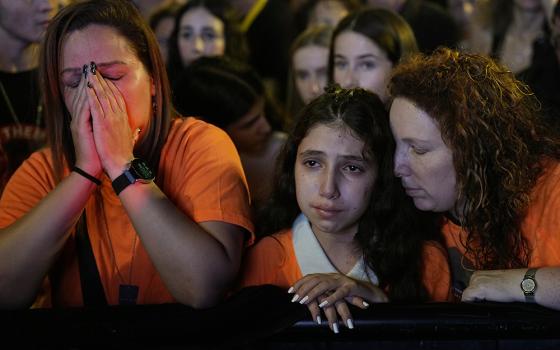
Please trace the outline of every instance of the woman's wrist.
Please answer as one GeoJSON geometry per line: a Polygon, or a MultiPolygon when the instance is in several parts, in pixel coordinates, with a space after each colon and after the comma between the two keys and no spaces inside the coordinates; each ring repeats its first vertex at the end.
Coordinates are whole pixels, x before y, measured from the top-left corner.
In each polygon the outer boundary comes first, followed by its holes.
{"type": "Polygon", "coordinates": [[[72,169],[73,172],[75,172],[83,177],[87,179],[98,186],[102,184],[101,180],[100,180],[95,176],[91,174],[77,166],[74,166],[72,169]]]}

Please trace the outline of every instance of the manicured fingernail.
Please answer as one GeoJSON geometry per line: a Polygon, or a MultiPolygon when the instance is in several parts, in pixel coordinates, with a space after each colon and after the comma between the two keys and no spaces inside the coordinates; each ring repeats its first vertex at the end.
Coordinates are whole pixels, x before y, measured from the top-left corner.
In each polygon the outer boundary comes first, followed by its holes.
{"type": "Polygon", "coordinates": [[[318,325],[320,325],[322,323],[321,316],[317,316],[316,319],[318,325]]]}
{"type": "Polygon", "coordinates": [[[295,302],[299,299],[299,295],[295,294],[291,301],[291,302],[295,302]]]}
{"type": "Polygon", "coordinates": [[[319,304],[320,309],[321,308],[327,305],[328,303],[328,301],[326,300],[322,302],[319,304]]]}
{"type": "Polygon", "coordinates": [[[87,83],[87,87],[91,89],[92,87],[93,89],[93,87],[92,83],[88,81],[87,83]]]}
{"type": "Polygon", "coordinates": [[[295,291],[294,287],[290,287],[288,291],[288,293],[293,293],[295,291]]]}
{"type": "Polygon", "coordinates": [[[299,301],[300,304],[304,304],[309,298],[310,297],[306,296],[299,301]]]}
{"type": "Polygon", "coordinates": [[[350,319],[348,319],[347,322],[347,327],[350,329],[354,329],[353,321],[350,319]]]}
{"type": "Polygon", "coordinates": [[[368,303],[365,301],[361,302],[363,303],[363,306],[368,307],[369,307],[369,303],[368,303]]]}
{"type": "Polygon", "coordinates": [[[339,332],[338,325],[337,323],[333,323],[332,325],[333,331],[336,334],[340,333],[339,332]]]}
{"type": "Polygon", "coordinates": [[[95,75],[96,75],[96,64],[92,61],[90,64],[90,69],[92,74],[95,75]]]}
{"type": "Polygon", "coordinates": [[[84,77],[87,77],[88,69],[88,65],[83,65],[83,71],[84,77]]]}

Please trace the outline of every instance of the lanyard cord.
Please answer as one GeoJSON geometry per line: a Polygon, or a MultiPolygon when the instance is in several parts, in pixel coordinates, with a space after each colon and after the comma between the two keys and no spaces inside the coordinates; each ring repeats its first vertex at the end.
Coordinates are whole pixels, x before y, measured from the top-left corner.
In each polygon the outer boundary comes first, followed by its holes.
{"type": "MultiPolygon", "coordinates": [[[[9,97],[2,81],[0,79],[0,91],[2,95],[7,107],[14,122],[20,127],[21,123],[16,113],[10,98],[9,97]]],[[[35,126],[39,127],[42,117],[42,106],[40,102],[39,102],[37,106],[36,117],[35,122],[35,126]]]]}
{"type": "Polygon", "coordinates": [[[18,126],[19,124],[20,126],[20,122],[16,114],[10,99],[4,87],[4,85],[0,80],[0,89],[5,101],[12,118],[18,126]]]}

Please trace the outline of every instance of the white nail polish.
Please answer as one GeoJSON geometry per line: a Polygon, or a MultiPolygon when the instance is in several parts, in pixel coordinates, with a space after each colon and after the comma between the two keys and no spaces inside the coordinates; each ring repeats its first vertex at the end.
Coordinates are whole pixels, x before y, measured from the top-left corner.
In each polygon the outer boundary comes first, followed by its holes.
{"type": "Polygon", "coordinates": [[[336,322],[332,324],[333,332],[336,334],[340,333],[339,332],[338,325],[336,322]]]}
{"type": "Polygon", "coordinates": [[[350,329],[354,329],[354,327],[352,319],[348,319],[347,322],[347,327],[350,329]]]}
{"type": "Polygon", "coordinates": [[[304,304],[309,298],[310,297],[306,296],[299,301],[300,304],[304,304]]]}
{"type": "Polygon", "coordinates": [[[369,307],[369,303],[368,303],[365,301],[362,302],[365,307],[369,307]]]}
{"type": "Polygon", "coordinates": [[[322,322],[321,317],[319,314],[316,319],[318,325],[321,325],[322,322]]]}
{"type": "Polygon", "coordinates": [[[321,308],[327,305],[328,303],[328,301],[326,300],[322,302],[319,304],[320,309],[321,308]]]}
{"type": "Polygon", "coordinates": [[[290,292],[290,294],[294,292],[295,288],[294,290],[294,287],[290,287],[288,291],[289,294],[290,292]]]}
{"type": "Polygon", "coordinates": [[[299,299],[299,295],[295,294],[291,301],[291,302],[295,302],[299,299]]]}

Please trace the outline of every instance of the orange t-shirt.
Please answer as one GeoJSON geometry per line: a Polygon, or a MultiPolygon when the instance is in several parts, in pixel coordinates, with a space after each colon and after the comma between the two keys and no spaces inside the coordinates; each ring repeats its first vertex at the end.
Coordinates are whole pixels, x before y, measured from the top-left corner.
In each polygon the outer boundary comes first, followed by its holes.
{"type": "MultiPolygon", "coordinates": [[[[522,222],[522,234],[527,241],[531,253],[529,267],[560,266],[560,236],[557,232],[560,228],[560,162],[552,162],[541,176],[531,194],[530,204],[525,217],[522,222]]],[[[444,225],[443,230],[449,253],[452,271],[454,292],[459,296],[468,285],[471,276],[476,267],[472,257],[465,256],[467,232],[457,225],[447,219],[444,225]]]]}
{"type": "MultiPolygon", "coordinates": [[[[195,222],[221,221],[240,226],[250,233],[246,243],[251,244],[253,240],[253,227],[250,215],[250,205],[248,188],[237,151],[229,138],[221,129],[193,118],[179,118],[174,120],[162,152],[156,182],[171,201],[195,222]]],[[[136,233],[118,197],[114,194],[109,177],[103,176],[103,183],[86,203],[89,237],[109,305],[118,304],[118,293],[120,284],[131,284],[139,286],[138,304],[176,302],[165,286],[136,233]]],[[[47,149],[35,153],[18,169],[8,184],[0,201],[0,227],[7,227],[31,209],[56,186],[52,166],[51,152],[47,149]]],[[[52,294],[47,291],[41,295],[52,295],[52,303],[58,306],[79,306],[83,304],[73,232],[63,248],[60,256],[49,274],[49,283],[52,287],[52,294]]],[[[39,307],[51,305],[46,297],[42,302],[34,304],[39,307]]]]}
{"type": "MultiPolygon", "coordinates": [[[[300,263],[309,258],[300,255],[300,261],[296,252],[299,248],[294,245],[293,229],[289,229],[263,238],[247,251],[244,259],[240,283],[240,287],[245,287],[257,285],[271,284],[287,289],[304,276],[300,263]]],[[[424,261],[423,282],[432,301],[448,301],[450,296],[450,272],[446,252],[440,245],[431,242],[424,245],[424,261]]],[[[309,253],[314,259],[317,255],[317,251],[309,253]]],[[[319,268],[323,269],[325,264],[331,264],[325,260],[319,268]]],[[[309,273],[321,272],[307,269],[309,273]]],[[[375,277],[372,283],[377,284],[377,277],[375,277]]],[[[314,250],[321,249],[314,246],[314,250]]],[[[299,245],[299,239],[295,244],[299,245]]]]}

